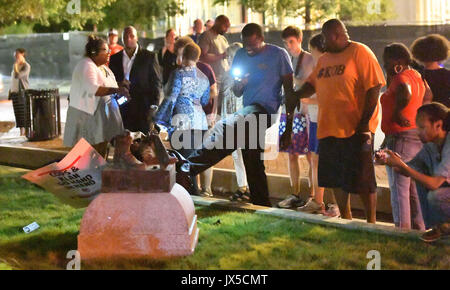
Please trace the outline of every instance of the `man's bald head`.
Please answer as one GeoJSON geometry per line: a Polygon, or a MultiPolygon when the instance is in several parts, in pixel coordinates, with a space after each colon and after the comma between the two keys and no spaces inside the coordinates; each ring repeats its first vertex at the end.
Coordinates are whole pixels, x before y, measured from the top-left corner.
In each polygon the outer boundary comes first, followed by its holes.
{"type": "Polygon", "coordinates": [[[215,20],[213,28],[217,33],[222,35],[226,33],[228,30],[231,24],[230,25],[230,21],[228,17],[224,15],[219,15],[215,20]]]}
{"type": "Polygon", "coordinates": [[[349,36],[345,24],[341,21],[337,19],[331,19],[324,23],[322,27],[322,32],[325,42],[325,47],[327,51],[332,52],[339,52],[343,50],[348,45],[349,41],[349,36]]]}
{"type": "Polygon", "coordinates": [[[345,24],[341,21],[337,19],[331,19],[324,23],[322,27],[322,32],[324,32],[324,31],[337,33],[342,31],[346,31],[346,29],[345,24]]]}
{"type": "Polygon", "coordinates": [[[130,32],[132,32],[137,35],[137,31],[135,27],[133,26],[128,26],[124,28],[122,36],[123,35],[125,35],[125,33],[130,32]]]}
{"type": "Polygon", "coordinates": [[[122,36],[123,43],[125,44],[125,47],[129,49],[133,49],[137,47],[138,36],[137,35],[137,30],[132,26],[128,26],[124,28],[122,36]]]}

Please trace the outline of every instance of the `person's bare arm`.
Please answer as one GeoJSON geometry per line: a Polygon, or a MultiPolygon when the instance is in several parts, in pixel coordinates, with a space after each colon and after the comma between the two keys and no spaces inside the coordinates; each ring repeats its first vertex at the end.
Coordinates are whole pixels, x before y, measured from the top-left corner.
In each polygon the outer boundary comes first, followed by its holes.
{"type": "Polygon", "coordinates": [[[15,78],[23,78],[28,77],[28,76],[30,73],[30,69],[31,69],[30,65],[26,64],[23,65],[21,69],[19,69],[19,65],[15,63],[14,66],[14,74],[15,78]]]}
{"type": "Polygon", "coordinates": [[[96,92],[95,95],[95,96],[102,97],[107,95],[116,94],[114,93],[119,93],[119,88],[105,87],[99,87],[96,92]]]}
{"type": "Polygon", "coordinates": [[[432,102],[433,96],[432,92],[429,86],[427,85],[426,84],[426,89],[423,99],[423,104],[427,104],[432,102]]]}
{"type": "Polygon", "coordinates": [[[386,161],[386,165],[393,167],[402,174],[412,178],[416,181],[422,184],[427,188],[431,190],[435,190],[439,188],[446,180],[446,178],[442,176],[429,176],[421,173],[412,168],[402,161],[398,154],[390,150],[385,150],[389,155],[386,161]]]}
{"type": "Polygon", "coordinates": [[[314,105],[318,104],[317,98],[302,98],[301,101],[304,104],[310,105],[314,105]]]}
{"type": "Polygon", "coordinates": [[[404,83],[401,83],[397,88],[396,92],[395,93],[395,101],[392,119],[392,121],[396,123],[402,127],[407,127],[411,126],[411,125],[408,119],[403,116],[402,111],[409,103],[411,99],[411,90],[410,86],[404,83]]]}
{"type": "Polygon", "coordinates": [[[314,87],[311,83],[307,82],[305,82],[300,88],[299,90],[295,91],[293,91],[290,95],[286,95],[286,113],[291,115],[294,111],[300,99],[307,98],[311,97],[315,92],[315,88],[314,87]]]}
{"type": "Polygon", "coordinates": [[[217,83],[214,83],[214,84],[210,86],[210,101],[211,99],[213,103],[213,107],[212,114],[216,115],[217,113],[218,105],[217,98],[218,96],[217,83]]]}
{"type": "Polygon", "coordinates": [[[369,128],[369,122],[375,110],[377,105],[380,92],[382,85],[380,84],[376,86],[369,89],[366,94],[365,99],[364,108],[362,116],[356,130],[357,133],[365,133],[370,131],[369,128]]]}
{"type": "Polygon", "coordinates": [[[124,96],[129,97],[129,93],[128,89],[124,86],[120,86],[119,88],[105,87],[99,87],[96,92],[94,96],[101,97],[117,93],[118,94],[124,96]]]}
{"type": "Polygon", "coordinates": [[[409,176],[415,180],[416,181],[422,184],[427,188],[431,190],[435,190],[439,188],[446,180],[446,178],[442,176],[429,176],[421,173],[408,166],[407,167],[406,163],[404,168],[402,168],[402,173],[407,176],[409,176]]]}
{"type": "Polygon", "coordinates": [[[225,52],[222,54],[214,54],[209,52],[209,46],[208,44],[200,43],[199,45],[201,49],[201,53],[200,60],[203,62],[209,63],[213,63],[223,59],[226,58],[226,54],[225,52]]]}

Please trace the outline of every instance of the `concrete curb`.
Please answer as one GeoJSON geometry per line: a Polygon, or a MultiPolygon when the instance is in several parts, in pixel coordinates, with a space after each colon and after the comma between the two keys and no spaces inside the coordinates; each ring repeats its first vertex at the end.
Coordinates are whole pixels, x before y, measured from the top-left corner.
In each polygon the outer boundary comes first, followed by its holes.
{"type": "Polygon", "coordinates": [[[58,161],[65,157],[68,152],[60,150],[54,150],[38,148],[24,147],[19,147],[12,145],[4,144],[0,144],[0,165],[3,165],[30,169],[34,170],[42,167],[48,164],[53,162],[58,161]]]}
{"type": "Polygon", "coordinates": [[[258,214],[302,221],[310,223],[350,230],[356,230],[396,237],[400,237],[418,240],[422,232],[415,230],[407,230],[395,228],[393,224],[380,222],[376,224],[369,224],[365,221],[360,219],[346,220],[333,217],[329,217],[298,212],[293,210],[256,206],[251,204],[245,203],[231,202],[223,199],[211,198],[205,198],[198,196],[191,196],[195,205],[207,206],[216,208],[240,211],[246,210],[258,214]]]}

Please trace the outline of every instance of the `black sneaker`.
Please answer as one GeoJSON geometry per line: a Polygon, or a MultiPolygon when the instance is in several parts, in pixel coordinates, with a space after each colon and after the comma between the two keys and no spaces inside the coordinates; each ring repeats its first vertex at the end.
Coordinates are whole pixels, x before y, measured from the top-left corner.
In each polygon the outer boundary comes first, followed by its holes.
{"type": "Polygon", "coordinates": [[[230,201],[235,202],[235,201],[242,202],[250,202],[250,193],[248,192],[244,192],[244,193],[239,190],[238,189],[235,193],[230,196],[230,201]]]}
{"type": "Polygon", "coordinates": [[[190,194],[195,194],[196,192],[192,179],[190,175],[190,165],[188,161],[178,152],[175,150],[167,150],[169,154],[169,156],[175,157],[179,160],[176,163],[176,183],[177,183],[186,189],[189,193],[190,194]]]}
{"type": "Polygon", "coordinates": [[[434,227],[430,230],[427,231],[419,238],[425,242],[429,243],[434,242],[440,239],[446,238],[450,236],[450,223],[443,223],[445,224],[441,224],[434,227]]]}

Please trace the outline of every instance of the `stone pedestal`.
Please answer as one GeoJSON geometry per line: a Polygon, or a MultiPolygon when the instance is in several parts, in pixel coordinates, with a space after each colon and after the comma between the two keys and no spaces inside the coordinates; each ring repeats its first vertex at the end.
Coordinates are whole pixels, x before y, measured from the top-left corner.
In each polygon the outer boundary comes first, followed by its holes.
{"type": "Polygon", "coordinates": [[[123,258],[128,259],[138,259],[147,258],[156,259],[192,255],[198,240],[197,219],[193,202],[188,193],[183,187],[175,183],[175,172],[174,165],[170,165],[166,170],[129,170],[105,169],[102,178],[102,193],[89,205],[82,219],[78,239],[78,249],[82,260],[123,258]]]}

